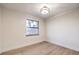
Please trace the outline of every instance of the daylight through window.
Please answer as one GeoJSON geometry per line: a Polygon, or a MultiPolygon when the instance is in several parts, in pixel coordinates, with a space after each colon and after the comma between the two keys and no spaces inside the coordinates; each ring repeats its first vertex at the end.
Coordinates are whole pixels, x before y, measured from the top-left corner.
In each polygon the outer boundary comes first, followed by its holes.
{"type": "Polygon", "coordinates": [[[26,22],[26,34],[27,36],[34,35],[38,35],[39,33],[39,21],[27,19],[26,22]]]}

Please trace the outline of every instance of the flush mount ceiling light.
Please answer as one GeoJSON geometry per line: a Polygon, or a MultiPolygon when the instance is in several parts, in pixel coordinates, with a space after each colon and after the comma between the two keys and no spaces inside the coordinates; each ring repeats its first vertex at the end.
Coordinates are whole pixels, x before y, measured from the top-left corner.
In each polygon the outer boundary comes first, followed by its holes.
{"type": "Polygon", "coordinates": [[[43,6],[40,10],[41,14],[44,14],[45,15],[49,13],[49,8],[47,6],[43,6]]]}

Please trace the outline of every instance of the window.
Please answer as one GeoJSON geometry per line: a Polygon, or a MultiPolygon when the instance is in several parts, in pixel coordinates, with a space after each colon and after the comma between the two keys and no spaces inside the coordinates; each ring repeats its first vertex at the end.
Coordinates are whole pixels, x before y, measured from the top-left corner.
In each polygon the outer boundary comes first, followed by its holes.
{"type": "Polygon", "coordinates": [[[34,35],[38,35],[39,33],[39,21],[27,19],[26,22],[26,35],[29,36],[34,35]]]}

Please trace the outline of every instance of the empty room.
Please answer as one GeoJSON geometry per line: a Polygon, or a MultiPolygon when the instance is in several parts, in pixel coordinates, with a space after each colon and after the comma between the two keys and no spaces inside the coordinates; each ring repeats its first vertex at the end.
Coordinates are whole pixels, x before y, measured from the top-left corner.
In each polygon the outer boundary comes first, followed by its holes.
{"type": "Polygon", "coordinates": [[[79,3],[0,3],[0,55],[79,55],[79,3]]]}

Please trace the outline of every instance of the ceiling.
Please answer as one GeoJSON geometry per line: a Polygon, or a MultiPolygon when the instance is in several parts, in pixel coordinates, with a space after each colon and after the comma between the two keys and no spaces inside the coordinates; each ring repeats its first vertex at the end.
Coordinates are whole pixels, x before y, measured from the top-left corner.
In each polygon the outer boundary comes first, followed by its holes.
{"type": "Polygon", "coordinates": [[[1,4],[2,6],[10,9],[11,9],[22,12],[30,14],[34,16],[39,17],[45,19],[55,15],[59,13],[61,13],[69,10],[74,9],[79,7],[79,4],[77,3],[45,3],[47,4],[43,3],[5,3],[1,4]],[[43,15],[40,13],[40,9],[45,5],[47,5],[47,6],[49,9],[50,10],[48,15],[43,15]]]}

